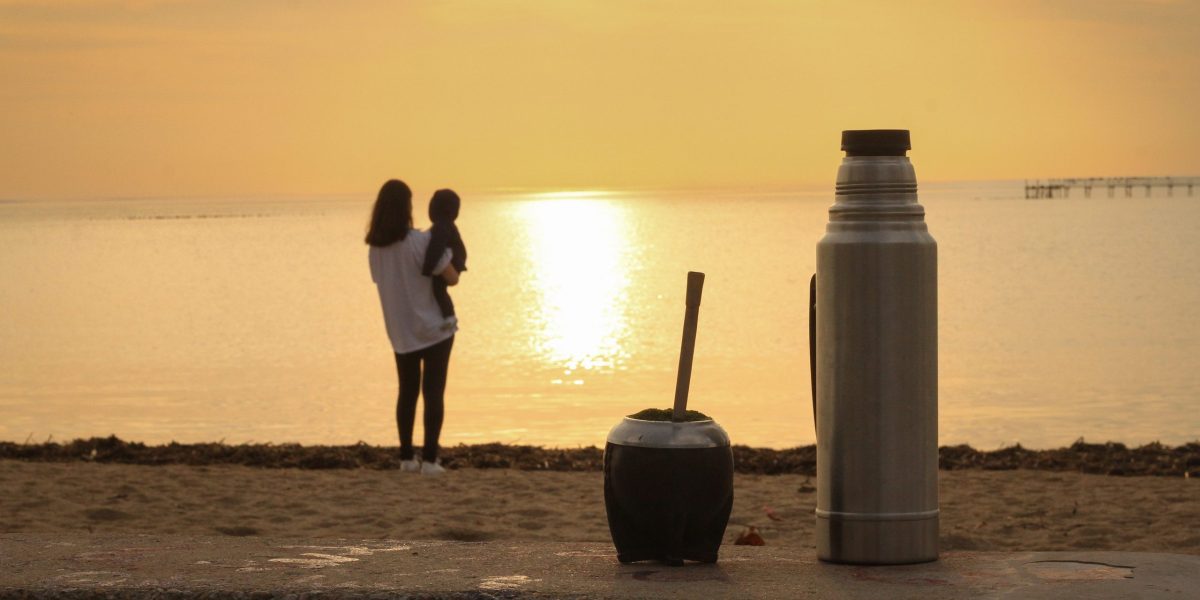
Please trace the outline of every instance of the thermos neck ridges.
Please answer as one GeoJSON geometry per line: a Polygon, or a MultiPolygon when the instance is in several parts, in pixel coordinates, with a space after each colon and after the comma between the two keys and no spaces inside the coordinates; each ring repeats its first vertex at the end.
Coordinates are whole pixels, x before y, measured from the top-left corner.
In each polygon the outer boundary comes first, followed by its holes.
{"type": "Polygon", "coordinates": [[[849,156],[844,158],[838,172],[835,203],[830,209],[830,219],[834,221],[847,221],[904,220],[923,221],[924,209],[918,202],[915,171],[909,159],[903,156],[849,156]]]}

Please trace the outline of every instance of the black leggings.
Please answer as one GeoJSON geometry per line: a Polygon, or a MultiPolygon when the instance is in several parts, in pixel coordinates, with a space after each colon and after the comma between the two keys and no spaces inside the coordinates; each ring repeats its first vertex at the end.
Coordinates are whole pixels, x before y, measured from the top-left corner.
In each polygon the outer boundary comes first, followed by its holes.
{"type": "Polygon", "coordinates": [[[446,340],[427,348],[404,354],[395,354],[399,384],[399,393],[396,410],[396,417],[400,440],[400,460],[412,460],[414,456],[413,436],[416,408],[419,394],[423,393],[425,402],[423,419],[425,439],[422,454],[423,461],[436,461],[439,446],[438,441],[444,417],[444,394],[447,378],[449,360],[454,340],[452,336],[446,340]],[[422,383],[422,360],[424,366],[422,383]]]}

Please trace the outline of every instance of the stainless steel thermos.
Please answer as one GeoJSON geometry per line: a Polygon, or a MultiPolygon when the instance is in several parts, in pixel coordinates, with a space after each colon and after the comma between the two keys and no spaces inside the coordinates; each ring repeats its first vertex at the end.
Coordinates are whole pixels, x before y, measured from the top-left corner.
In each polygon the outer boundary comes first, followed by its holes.
{"type": "Polygon", "coordinates": [[[937,338],[937,282],[936,243],[927,230],[923,207],[918,203],[915,171],[906,153],[911,148],[908,130],[843,131],[842,148],[846,153],[838,172],[835,202],[830,209],[826,235],[818,242],[815,284],[815,400],[818,492],[816,526],[818,557],[825,561],[862,564],[905,564],[938,559],[937,338]]]}

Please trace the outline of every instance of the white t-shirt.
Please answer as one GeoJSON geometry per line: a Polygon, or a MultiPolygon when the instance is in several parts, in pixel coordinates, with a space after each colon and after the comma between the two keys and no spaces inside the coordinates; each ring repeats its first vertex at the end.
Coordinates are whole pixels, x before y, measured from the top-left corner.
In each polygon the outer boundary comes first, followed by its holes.
{"type": "MultiPolygon", "coordinates": [[[[404,354],[432,346],[454,335],[456,328],[443,328],[446,322],[433,295],[432,279],[421,273],[430,236],[430,232],[413,229],[402,240],[385,247],[370,246],[369,261],[372,278],[377,286],[382,306],[387,333],[394,352],[404,354]]],[[[444,270],[451,260],[452,252],[447,248],[433,271],[436,276],[444,270]]]]}

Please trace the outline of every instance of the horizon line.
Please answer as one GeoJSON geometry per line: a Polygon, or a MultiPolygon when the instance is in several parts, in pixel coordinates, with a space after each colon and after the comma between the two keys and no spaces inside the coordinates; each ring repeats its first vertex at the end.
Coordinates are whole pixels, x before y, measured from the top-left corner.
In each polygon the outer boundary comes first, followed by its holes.
{"type": "MultiPolygon", "coordinates": [[[[534,195],[546,198],[581,199],[634,194],[641,192],[669,193],[710,192],[782,193],[790,191],[820,191],[827,188],[832,194],[834,187],[833,182],[811,183],[761,184],[678,185],[610,186],[522,186],[518,185],[467,187],[459,188],[461,194],[484,196],[534,195]]],[[[161,193],[92,195],[60,194],[34,195],[0,194],[0,204],[52,201],[139,201],[162,200],[234,200],[252,198],[289,200],[302,199],[321,200],[339,197],[375,196],[373,190],[318,192],[234,192],[165,194],[161,193]]],[[[949,179],[933,179],[920,181],[920,186],[972,183],[1021,183],[1031,181],[1103,179],[1172,178],[1200,178],[1200,176],[1174,175],[1112,175],[1108,176],[1072,176],[1025,178],[949,179]]]]}

